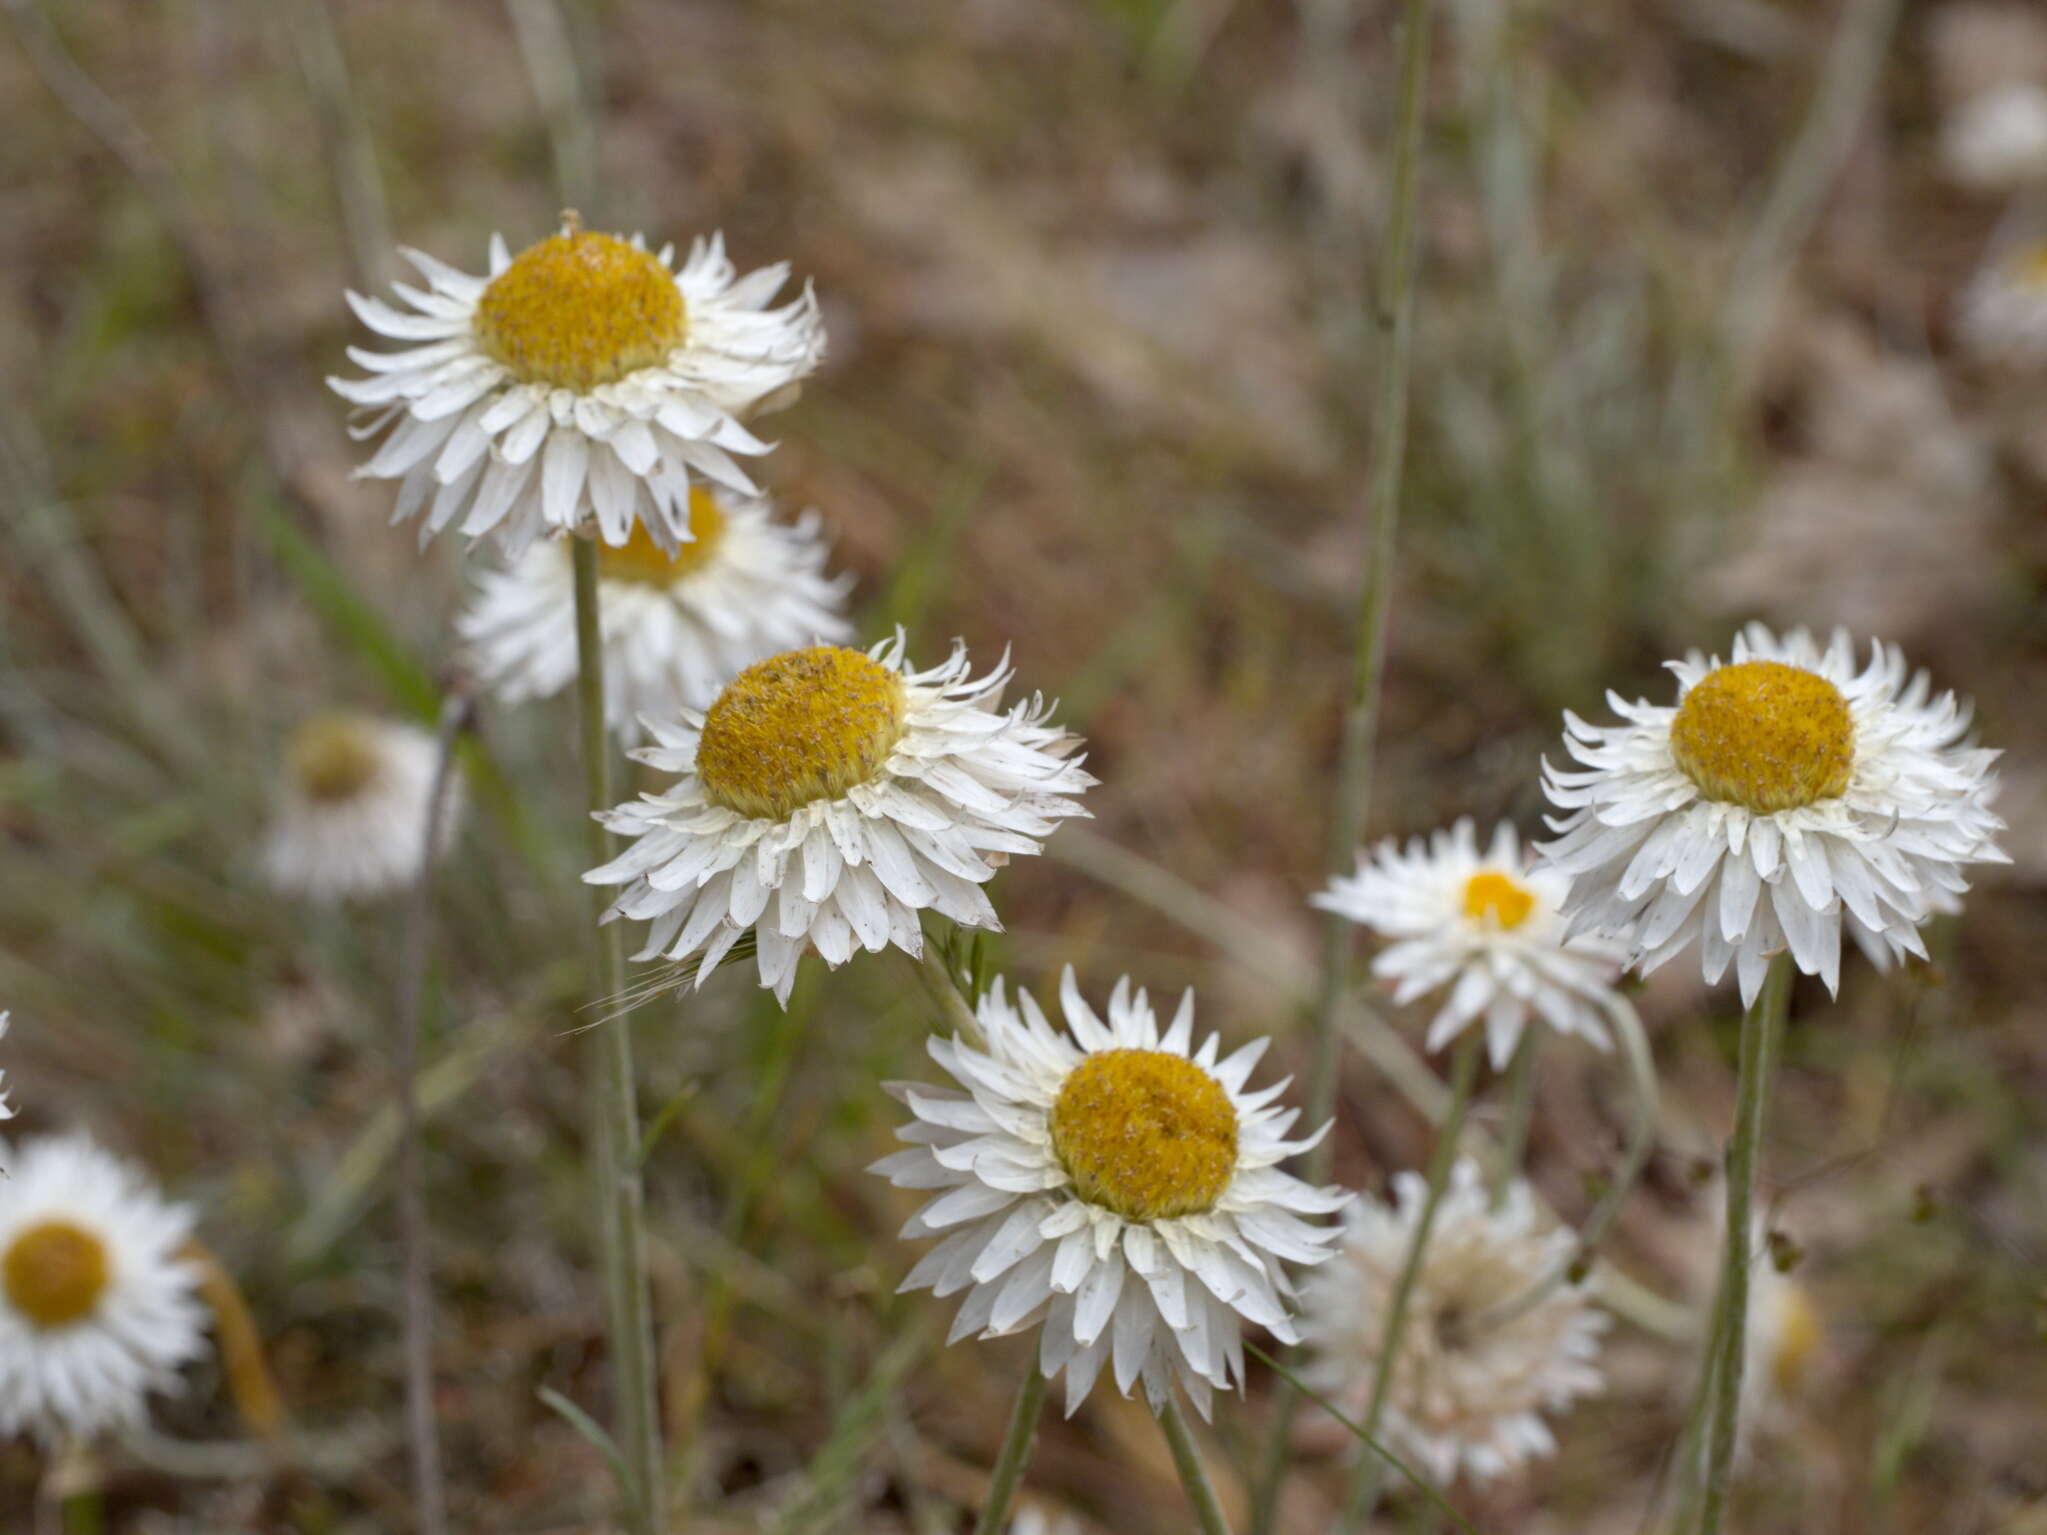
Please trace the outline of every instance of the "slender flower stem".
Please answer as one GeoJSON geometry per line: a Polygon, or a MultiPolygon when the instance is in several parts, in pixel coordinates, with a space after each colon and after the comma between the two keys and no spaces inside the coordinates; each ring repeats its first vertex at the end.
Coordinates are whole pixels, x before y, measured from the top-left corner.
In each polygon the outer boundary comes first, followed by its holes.
{"type": "MultiPolygon", "coordinates": [[[[1457,1160],[1463,1123],[1471,1102],[1483,1041],[1483,1031],[1474,1024],[1460,1041],[1453,1061],[1450,1110],[1440,1126],[1427,1171],[1427,1190],[1378,1341],[1376,1370],[1362,1430],[1367,1440],[1376,1440],[1396,1371],[1400,1342],[1439,1206],[1457,1160]]],[[[1343,1528],[1347,1531],[1365,1528],[1375,1511],[1384,1485],[1385,1461],[1375,1454],[1360,1457],[1352,1482],[1343,1528]]]]}
{"type": "Polygon", "coordinates": [[[974,1535],[1000,1535],[1006,1531],[1015,1496],[1031,1454],[1048,1383],[1035,1358],[1029,1364],[1021,1383],[974,1535]]]}
{"type": "Polygon", "coordinates": [[[1508,1068],[1508,1105],[1490,1187],[1493,1204],[1497,1206],[1504,1201],[1507,1192],[1523,1169],[1534,1103],[1535,1067],[1543,1030],[1531,1024],[1524,1029],[1508,1068]]]}
{"type": "Polygon", "coordinates": [[[418,874],[408,906],[397,997],[398,1033],[396,1064],[401,1135],[397,1163],[398,1201],[403,1262],[404,1332],[407,1426],[418,1532],[422,1535],[445,1535],[447,1524],[445,1479],[433,1395],[433,1306],[429,1223],[423,1182],[417,1077],[432,931],[432,887],[447,810],[457,740],[469,719],[471,700],[458,690],[447,698],[441,715],[418,874]]]}
{"type": "Polygon", "coordinates": [[[1176,1397],[1169,1394],[1158,1414],[1177,1472],[1193,1506],[1200,1535],[1230,1535],[1229,1524],[1176,1397]]]}
{"type": "Polygon", "coordinates": [[[1720,1282],[1724,1303],[1720,1356],[1711,1398],[1700,1535],[1718,1535],[1723,1520],[1739,1415],[1745,1363],[1755,1177],[1777,1047],[1786,1017],[1793,973],[1789,956],[1782,953],[1772,960],[1759,999],[1744,1015],[1739,1054],[1736,1122],[1726,1158],[1727,1199],[1723,1267],[1720,1282]]]}
{"type": "MultiPolygon", "coordinates": [[[[1432,14],[1431,0],[1405,0],[1391,194],[1378,257],[1374,318],[1378,336],[1370,513],[1373,519],[1372,545],[1355,619],[1351,684],[1343,730],[1328,865],[1337,874],[1347,869],[1367,820],[1404,468],[1414,297],[1418,259],[1417,199],[1432,14]]],[[[1325,922],[1306,1123],[1316,1127],[1329,1120],[1335,1109],[1340,1058],[1339,1015],[1350,987],[1353,934],[1347,920],[1331,912],[1325,922]]],[[[1285,1382],[1276,1391],[1270,1441],[1253,1500],[1251,1535],[1271,1535],[1300,1396],[1285,1382]]],[[[1308,1183],[1322,1183],[1328,1179],[1334,1147],[1326,1136],[1303,1166],[1308,1183]]]]}
{"type": "MultiPolygon", "coordinates": [[[[621,1489],[628,1535],[659,1535],[666,1525],[654,1336],[646,1272],[640,1137],[630,1019],[622,1016],[589,1031],[593,1091],[596,1191],[602,1216],[607,1318],[617,1416],[616,1434],[626,1480],[621,1489]]],[[[573,538],[572,543],[577,636],[580,732],[588,804],[593,812],[612,808],[611,750],[607,727],[595,545],[587,538],[573,538]]],[[[598,924],[600,996],[616,999],[624,990],[624,953],[616,924],[598,924]]],[[[613,836],[593,819],[588,829],[589,853],[593,866],[613,857],[613,836]]],[[[596,890],[593,907],[600,918],[609,898],[596,890]]]]}

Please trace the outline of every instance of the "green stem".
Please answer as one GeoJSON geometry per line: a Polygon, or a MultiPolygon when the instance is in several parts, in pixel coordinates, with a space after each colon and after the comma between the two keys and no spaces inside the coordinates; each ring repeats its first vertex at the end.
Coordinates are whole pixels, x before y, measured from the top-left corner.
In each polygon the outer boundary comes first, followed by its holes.
{"type": "MultiPolygon", "coordinates": [[[[1353,666],[1342,738],[1329,850],[1331,872],[1346,872],[1367,820],[1404,468],[1418,243],[1417,192],[1422,145],[1432,7],[1429,0],[1405,0],[1391,197],[1378,255],[1379,290],[1373,314],[1380,341],[1377,363],[1370,512],[1373,519],[1371,553],[1361,588],[1353,636],[1353,666]]],[[[1353,934],[1347,920],[1331,912],[1325,921],[1306,1124],[1318,1127],[1332,1117],[1336,1102],[1340,1056],[1339,1014],[1350,987],[1353,934]]],[[[1289,1454],[1292,1422],[1299,1408],[1299,1393],[1283,1382],[1275,1394],[1274,1422],[1252,1505],[1251,1535],[1270,1535],[1289,1454]]],[[[1326,1137],[1303,1164],[1306,1181],[1320,1184],[1328,1179],[1334,1144],[1326,1137]]]]}
{"type": "Polygon", "coordinates": [[[1158,1414],[1178,1475],[1193,1507],[1201,1535],[1231,1535],[1228,1521],[1176,1397],[1169,1393],[1158,1414]]]}
{"type": "Polygon", "coordinates": [[[1029,1364],[1017,1395],[979,1519],[975,1526],[975,1535],[1001,1535],[1007,1530],[1010,1513],[1020,1481],[1029,1460],[1049,1381],[1034,1359],[1029,1364]]]}
{"type": "Polygon", "coordinates": [[[1744,1015],[1739,1054],[1736,1123],[1726,1159],[1727,1197],[1721,1289],[1725,1301],[1717,1374],[1711,1396],[1700,1535],[1718,1535],[1723,1521],[1738,1423],[1745,1363],[1755,1177],[1776,1050],[1787,1012],[1793,972],[1789,956],[1782,953],[1772,960],[1760,998],[1744,1015]]]}
{"type": "MultiPolygon", "coordinates": [[[[626,1477],[622,1490],[628,1535],[658,1535],[664,1526],[663,1466],[653,1325],[646,1274],[640,1139],[630,1020],[620,1017],[589,1031],[599,1209],[603,1212],[605,1285],[619,1445],[626,1477]]],[[[572,541],[579,671],[577,693],[588,805],[594,811],[612,809],[611,748],[606,719],[596,550],[589,538],[572,541]]],[[[617,924],[600,922],[598,982],[601,997],[616,998],[625,990],[622,942],[617,924]]],[[[588,854],[594,865],[613,858],[612,835],[594,820],[590,821],[588,854]]],[[[593,901],[600,918],[609,898],[598,890],[593,901]]]]}
{"type": "MultiPolygon", "coordinates": [[[[1366,1439],[1376,1439],[1396,1373],[1401,1339],[1435,1219],[1458,1156],[1462,1126],[1472,1098],[1483,1041],[1483,1030],[1474,1022],[1460,1042],[1453,1062],[1450,1109],[1441,1125],[1427,1170],[1427,1192],[1395,1287],[1378,1344],[1376,1368],[1362,1431],[1366,1439]]],[[[1376,1510],[1384,1484],[1385,1462],[1376,1455],[1361,1456],[1351,1484],[1343,1527],[1346,1531],[1364,1528],[1376,1510]]]]}
{"type": "Polygon", "coordinates": [[[1503,1202],[1509,1189],[1523,1170],[1534,1102],[1535,1064],[1543,1029],[1532,1023],[1524,1029],[1508,1068],[1508,1104],[1490,1188],[1493,1203],[1496,1207],[1503,1202]]]}

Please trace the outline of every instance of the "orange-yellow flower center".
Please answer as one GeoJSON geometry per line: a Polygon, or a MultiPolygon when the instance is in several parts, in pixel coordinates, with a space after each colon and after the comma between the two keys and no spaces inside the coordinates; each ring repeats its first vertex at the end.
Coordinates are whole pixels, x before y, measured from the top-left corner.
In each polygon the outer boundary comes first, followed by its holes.
{"type": "Polygon", "coordinates": [[[816,800],[836,798],[877,776],[904,732],[907,702],[901,675],[857,650],[825,645],[784,652],[753,664],[738,674],[707,711],[695,767],[709,801],[752,817],[783,819],[816,800]]]}
{"type": "Polygon", "coordinates": [[[45,1331],[66,1327],[92,1314],[110,1280],[110,1263],[105,1243],[95,1233],[64,1219],[48,1219],[28,1227],[16,1236],[0,1263],[0,1283],[11,1309],[45,1331]]]}
{"type": "Polygon", "coordinates": [[[1799,1389],[1824,1339],[1824,1326],[1818,1310],[1804,1288],[1796,1284],[1787,1284],[1776,1298],[1776,1335],[1769,1365],[1772,1381],[1778,1391],[1789,1395],[1799,1389]]]}
{"type": "Polygon", "coordinates": [[[527,248],[485,288],[474,313],[474,334],[484,350],[521,380],[586,391],[662,361],[684,341],[687,329],[686,306],[672,274],[654,255],[622,239],[573,227],[527,248]]]}
{"type": "Polygon", "coordinates": [[[1685,696],[1671,729],[1671,749],[1676,762],[1708,799],[1739,804],[1753,812],[1767,813],[1796,808],[1842,794],[1849,782],[1853,758],[1853,728],[1848,704],[1836,685],[1812,671],[1778,662],[1758,660],[1722,667],[1706,675],[1685,696]]]}
{"type": "Polygon", "coordinates": [[[2021,252],[2015,264],[2016,275],[2020,283],[2029,288],[2047,289],[2047,241],[2042,241],[2021,252]]]}
{"type": "Polygon", "coordinates": [[[598,568],[604,579],[665,587],[703,566],[717,549],[725,531],[725,516],[711,493],[700,486],[692,488],[689,498],[689,526],[692,537],[672,556],[655,541],[642,521],[635,519],[629,539],[623,546],[598,545],[597,555],[598,568]]]}
{"type": "Polygon", "coordinates": [[[1200,1213],[1211,1209],[1228,1186],[1237,1161],[1238,1125],[1235,1109],[1221,1083],[1193,1061],[1168,1051],[1120,1048],[1088,1055],[1065,1079],[1050,1115],[1053,1148],[1080,1198],[1131,1220],[1148,1221],[1200,1213]]]}
{"type": "Polygon", "coordinates": [[[354,798],[378,775],[381,759],[368,722],[346,714],[322,714],[305,721],[293,738],[289,749],[290,771],[301,793],[319,804],[334,804],[354,798]]]}
{"type": "Polygon", "coordinates": [[[1512,877],[1498,870],[1482,870],[1467,879],[1463,896],[1463,908],[1466,916],[1476,922],[1495,924],[1502,929],[1511,930],[1523,923],[1532,912],[1535,902],[1534,893],[1512,877]]]}

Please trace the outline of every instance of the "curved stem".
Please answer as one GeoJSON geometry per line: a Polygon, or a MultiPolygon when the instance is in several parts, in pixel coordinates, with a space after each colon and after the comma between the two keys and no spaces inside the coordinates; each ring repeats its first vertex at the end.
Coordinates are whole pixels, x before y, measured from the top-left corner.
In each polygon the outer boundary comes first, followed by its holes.
{"type": "Polygon", "coordinates": [[[979,1519],[975,1526],[975,1535],[1001,1535],[1006,1530],[1016,1493],[1029,1460],[1049,1381],[1033,1358],[1019,1389],[979,1519]]]}
{"type": "MultiPolygon", "coordinates": [[[[618,1441],[627,1480],[621,1489],[628,1535],[657,1535],[664,1525],[663,1467],[653,1329],[646,1273],[640,1140],[630,1018],[619,1017],[589,1031],[595,1139],[596,1194],[602,1216],[607,1322],[614,1377],[618,1441]]],[[[578,657],[578,706],[588,805],[593,812],[612,809],[611,750],[607,727],[595,545],[587,538],[572,538],[578,657]]],[[[611,999],[624,991],[624,959],[618,926],[599,920],[598,994],[611,999]]],[[[593,819],[589,824],[589,853],[593,867],[613,857],[612,835],[593,819]]],[[[595,915],[601,919],[609,897],[593,890],[595,915]]]]}
{"type": "Polygon", "coordinates": [[[1194,1510],[1200,1535],[1230,1535],[1229,1524],[1176,1397],[1169,1394],[1158,1414],[1176,1469],[1194,1510]]]}
{"type": "Polygon", "coordinates": [[[1745,1364],[1755,1176],[1777,1044],[1786,1016],[1793,972],[1789,955],[1781,954],[1772,959],[1760,998],[1744,1015],[1739,1054],[1736,1124],[1726,1157],[1727,1201],[1720,1305],[1724,1310],[1716,1374],[1711,1394],[1700,1535],[1718,1535],[1723,1520],[1737,1430],[1745,1364]]]}
{"type": "MultiPolygon", "coordinates": [[[[1335,791],[1329,862],[1333,873],[1347,869],[1367,818],[1404,469],[1414,300],[1418,262],[1417,193],[1426,96],[1431,0],[1405,0],[1391,194],[1378,257],[1378,292],[1373,311],[1378,336],[1370,513],[1373,520],[1371,551],[1360,594],[1353,639],[1353,666],[1335,791]]],[[[1349,988],[1353,934],[1347,920],[1331,912],[1325,923],[1306,1124],[1319,1127],[1334,1113],[1340,1058],[1339,1015],[1349,988]]],[[[1285,1383],[1276,1393],[1273,1427],[1253,1501],[1252,1535],[1270,1535],[1300,1397],[1285,1383]]],[[[1327,1181],[1334,1147],[1326,1136],[1305,1162],[1304,1176],[1312,1185],[1327,1181]]]]}
{"type": "MultiPolygon", "coordinates": [[[[1475,1023],[1458,1045],[1452,1068],[1451,1107],[1440,1128],[1427,1171],[1427,1190],[1381,1332],[1371,1395],[1361,1430],[1368,1440],[1377,1439],[1386,1402],[1394,1381],[1401,1338],[1439,1206],[1457,1160],[1462,1126],[1472,1098],[1484,1033],[1475,1023]]],[[[1343,1528],[1348,1531],[1363,1528],[1375,1512],[1384,1484],[1385,1463],[1380,1456],[1362,1456],[1352,1481],[1343,1528]]]]}

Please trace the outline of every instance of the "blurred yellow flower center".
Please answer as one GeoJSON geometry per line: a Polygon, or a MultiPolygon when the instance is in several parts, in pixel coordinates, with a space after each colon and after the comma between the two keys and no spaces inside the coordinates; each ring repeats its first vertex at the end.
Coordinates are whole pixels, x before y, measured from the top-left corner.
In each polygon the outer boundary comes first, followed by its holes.
{"type": "Polygon", "coordinates": [[[1465,915],[1474,921],[1495,923],[1502,929],[1512,930],[1526,920],[1534,908],[1535,900],[1533,893],[1509,875],[1493,870],[1483,870],[1469,877],[1464,889],[1463,906],[1465,915]]]}
{"type": "Polygon", "coordinates": [[[27,1227],[16,1236],[0,1263],[0,1284],[12,1309],[43,1330],[63,1328],[92,1314],[110,1279],[109,1255],[103,1242],[95,1233],[63,1219],[49,1219],[27,1227]]]}
{"type": "Polygon", "coordinates": [[[1168,1051],[1120,1048],[1088,1055],[1065,1079],[1050,1115],[1053,1148],[1080,1198],[1136,1222],[1170,1218],[1209,1211],[1228,1186],[1237,1161],[1238,1125],[1235,1109],[1222,1085],[1196,1062],[1168,1051]]]}
{"type": "Polygon", "coordinates": [[[315,802],[329,804],[350,800],[363,790],[378,774],[380,761],[374,740],[366,723],[354,717],[338,713],[314,716],[299,728],[290,745],[290,771],[300,791],[315,802]]]}
{"type": "Polygon", "coordinates": [[[1671,749],[1676,762],[1708,799],[1739,804],[1754,812],[1769,813],[1803,806],[1842,794],[1849,783],[1853,757],[1853,728],[1847,701],[1833,683],[1811,671],[1773,661],[1750,661],[1713,670],[1686,694],[1671,729],[1671,749]]]}
{"type": "Polygon", "coordinates": [[[692,488],[689,498],[691,540],[682,544],[673,557],[652,538],[642,521],[635,520],[628,542],[620,546],[598,545],[597,559],[600,572],[605,579],[664,587],[703,566],[717,549],[725,530],[725,517],[711,493],[700,486],[692,488]]]}
{"type": "Polygon", "coordinates": [[[586,391],[662,361],[686,338],[686,306],[671,272],[649,252],[616,237],[573,227],[527,248],[485,288],[474,315],[474,332],[483,349],[521,380],[586,391]]]}
{"type": "Polygon", "coordinates": [[[784,819],[813,801],[836,798],[877,776],[903,733],[907,700],[900,674],[858,651],[826,645],[784,652],[749,666],[730,682],[707,711],[695,769],[709,801],[751,817],[784,819]]]}
{"type": "Polygon", "coordinates": [[[1823,1341],[1824,1327],[1818,1310],[1803,1287],[1791,1283],[1777,1297],[1777,1334],[1773,1356],[1769,1362],[1773,1384],[1779,1392],[1790,1394],[1800,1389],[1808,1370],[1823,1341]]]}
{"type": "Polygon", "coordinates": [[[2047,288],[2047,241],[2043,241],[2028,248],[2019,255],[2016,264],[2016,274],[2020,283],[2031,288],[2047,288]]]}

